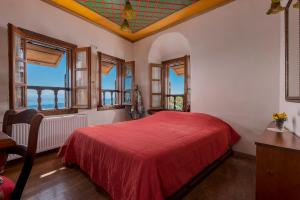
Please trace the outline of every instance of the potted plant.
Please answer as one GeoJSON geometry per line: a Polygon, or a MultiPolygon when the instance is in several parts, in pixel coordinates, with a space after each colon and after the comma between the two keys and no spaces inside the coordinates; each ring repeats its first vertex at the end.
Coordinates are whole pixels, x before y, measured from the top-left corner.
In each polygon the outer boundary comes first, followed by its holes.
{"type": "Polygon", "coordinates": [[[288,117],[286,113],[284,112],[280,113],[282,112],[277,112],[279,113],[274,113],[273,116],[274,121],[275,119],[276,128],[280,129],[278,130],[283,130],[284,126],[284,122],[287,121],[288,117]]]}

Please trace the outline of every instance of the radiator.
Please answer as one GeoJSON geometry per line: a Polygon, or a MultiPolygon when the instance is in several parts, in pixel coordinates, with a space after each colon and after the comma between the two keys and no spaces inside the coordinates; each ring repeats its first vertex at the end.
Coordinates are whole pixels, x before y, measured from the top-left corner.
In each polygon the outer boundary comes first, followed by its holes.
{"type": "MultiPolygon", "coordinates": [[[[78,128],[87,127],[88,123],[87,115],[81,114],[77,114],[75,115],[71,115],[55,117],[47,117],[43,119],[40,126],[38,138],[37,149],[38,153],[46,151],[60,147],[66,140],[73,131],[78,128]]],[[[16,144],[21,144],[27,146],[29,130],[30,126],[27,124],[14,124],[12,128],[12,138],[18,143],[16,144]]],[[[12,160],[20,157],[16,155],[10,155],[8,160],[12,160]]]]}

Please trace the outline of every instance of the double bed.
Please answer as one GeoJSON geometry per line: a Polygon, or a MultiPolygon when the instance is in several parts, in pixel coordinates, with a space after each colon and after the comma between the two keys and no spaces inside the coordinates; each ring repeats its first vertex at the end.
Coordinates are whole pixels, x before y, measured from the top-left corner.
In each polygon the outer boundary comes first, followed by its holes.
{"type": "Polygon", "coordinates": [[[191,113],[163,111],[139,120],[104,125],[94,126],[78,129],[70,136],[60,150],[59,155],[66,164],[75,164],[88,174],[93,182],[106,190],[114,200],[162,200],[174,194],[198,174],[209,166],[228,153],[233,145],[238,141],[240,137],[228,124],[221,120],[210,115],[199,113],[191,113]]]}

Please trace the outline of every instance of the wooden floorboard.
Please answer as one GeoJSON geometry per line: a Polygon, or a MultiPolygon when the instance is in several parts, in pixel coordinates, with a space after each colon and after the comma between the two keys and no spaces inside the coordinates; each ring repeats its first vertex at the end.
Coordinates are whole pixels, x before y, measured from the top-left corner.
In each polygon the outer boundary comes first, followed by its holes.
{"type": "MultiPolygon", "coordinates": [[[[97,199],[104,200],[110,199],[109,195],[103,190],[91,182],[88,176],[81,171],[76,167],[66,168],[56,156],[56,153],[49,153],[38,158],[35,163],[31,174],[25,189],[22,199],[39,200],[93,200],[97,199]]],[[[255,159],[251,157],[240,154],[235,154],[228,159],[219,167],[192,190],[183,200],[255,200],[255,159]]],[[[20,171],[21,165],[22,164],[16,163],[8,166],[5,172],[5,175],[15,181],[20,171]]]]}

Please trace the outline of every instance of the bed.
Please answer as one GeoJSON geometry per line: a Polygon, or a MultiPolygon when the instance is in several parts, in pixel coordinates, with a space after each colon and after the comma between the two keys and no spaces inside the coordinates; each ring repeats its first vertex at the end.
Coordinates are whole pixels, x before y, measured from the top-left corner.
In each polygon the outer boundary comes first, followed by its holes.
{"type": "Polygon", "coordinates": [[[107,191],[114,200],[162,200],[174,194],[200,172],[219,159],[224,156],[239,139],[240,137],[227,123],[215,117],[206,114],[198,113],[190,113],[166,111],[162,111],[146,118],[138,120],[89,127],[77,129],[68,139],[59,151],[59,155],[66,164],[75,164],[88,174],[93,182],[107,191]]]}

